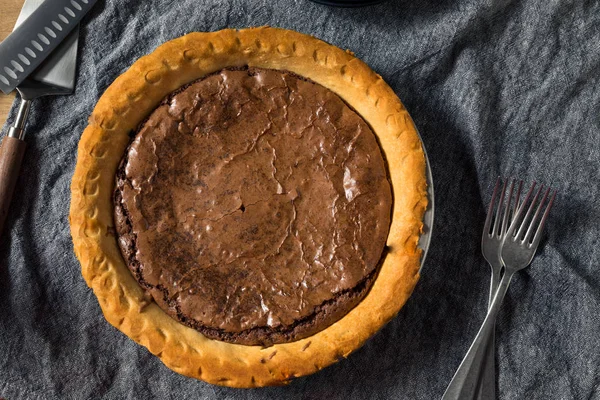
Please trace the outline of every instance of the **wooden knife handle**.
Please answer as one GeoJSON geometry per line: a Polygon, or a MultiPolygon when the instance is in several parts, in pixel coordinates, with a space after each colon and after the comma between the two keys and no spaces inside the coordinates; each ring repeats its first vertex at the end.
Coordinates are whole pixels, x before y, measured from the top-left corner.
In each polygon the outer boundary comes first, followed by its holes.
{"type": "Polygon", "coordinates": [[[0,145],[0,237],[2,234],[3,226],[7,216],[9,207],[17,180],[26,146],[26,144],[23,140],[13,137],[5,136],[0,145]]]}

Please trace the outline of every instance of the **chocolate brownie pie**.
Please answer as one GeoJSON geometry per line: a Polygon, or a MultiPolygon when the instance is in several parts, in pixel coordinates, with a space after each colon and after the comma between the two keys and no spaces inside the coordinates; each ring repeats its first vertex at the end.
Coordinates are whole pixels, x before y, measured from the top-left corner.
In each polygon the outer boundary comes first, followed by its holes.
{"type": "Polygon", "coordinates": [[[107,320],[156,355],[174,371],[220,385],[248,387],[287,383],[291,378],[312,373],[348,355],[394,316],[406,301],[418,279],[420,251],[417,246],[426,204],[425,163],[421,144],[407,111],[384,81],[350,53],[300,33],[267,27],[192,34],[165,43],[117,78],[98,101],[80,143],[72,190],[70,221],[75,250],[87,283],[94,290],[107,320]]]}

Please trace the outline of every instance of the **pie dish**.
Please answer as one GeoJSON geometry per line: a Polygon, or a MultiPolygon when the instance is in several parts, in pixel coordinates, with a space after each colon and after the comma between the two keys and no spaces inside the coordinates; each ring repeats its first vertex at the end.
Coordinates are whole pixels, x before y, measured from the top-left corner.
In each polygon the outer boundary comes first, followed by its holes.
{"type": "Polygon", "coordinates": [[[164,44],[137,61],[110,86],[97,103],[81,139],[73,182],[70,221],[75,252],[82,265],[82,275],[97,297],[107,321],[158,356],[173,371],[219,385],[249,387],[284,384],[293,378],[313,373],[350,354],[395,315],[408,298],[417,281],[421,251],[417,246],[426,204],[425,159],[419,136],[399,99],[384,81],[351,53],[294,31],[264,27],[208,33],[192,33],[164,44]]]}

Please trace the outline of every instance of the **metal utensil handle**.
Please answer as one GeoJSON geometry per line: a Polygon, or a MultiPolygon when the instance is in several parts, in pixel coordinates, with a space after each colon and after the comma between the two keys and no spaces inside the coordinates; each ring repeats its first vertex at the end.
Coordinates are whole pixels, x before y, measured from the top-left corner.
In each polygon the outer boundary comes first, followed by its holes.
{"type": "Polygon", "coordinates": [[[17,138],[23,140],[25,135],[25,126],[30,109],[31,101],[27,100],[21,99],[15,120],[13,124],[9,129],[7,137],[17,138]]]}
{"type": "MultiPolygon", "coordinates": [[[[476,398],[478,400],[491,400],[496,398],[495,388],[496,389],[495,381],[496,383],[495,364],[495,329],[493,329],[491,335],[486,351],[485,360],[485,366],[484,364],[479,387],[478,394],[476,398]]],[[[492,272],[490,282],[490,289],[489,294],[488,307],[491,307],[492,302],[500,281],[500,276],[499,269],[492,268],[492,272]]]]}
{"type": "Polygon", "coordinates": [[[486,358],[487,350],[495,325],[495,321],[502,302],[515,271],[506,270],[495,295],[487,315],[477,335],[443,396],[442,400],[456,400],[473,399],[477,393],[479,383],[486,358]]]}

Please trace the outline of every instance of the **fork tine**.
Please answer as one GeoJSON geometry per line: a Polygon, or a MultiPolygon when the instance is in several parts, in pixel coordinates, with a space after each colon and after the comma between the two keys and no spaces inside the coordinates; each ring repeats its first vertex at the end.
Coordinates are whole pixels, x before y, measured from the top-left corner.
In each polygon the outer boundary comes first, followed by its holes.
{"type": "Polygon", "coordinates": [[[526,232],[525,237],[523,240],[524,244],[530,241],[532,236],[533,236],[533,232],[536,225],[536,221],[542,209],[550,191],[550,187],[548,187],[542,199],[539,204],[526,232]]]}
{"type": "MultiPolygon", "coordinates": [[[[516,239],[523,237],[525,230],[528,225],[528,223],[527,222],[530,216],[533,211],[535,204],[536,203],[543,188],[543,185],[540,185],[540,186],[529,206],[526,214],[522,221],[521,225],[516,236],[518,238],[516,239]]],[[[524,201],[523,206],[527,205],[524,201]]]]}
{"type": "Polygon", "coordinates": [[[484,232],[489,235],[490,231],[491,221],[493,213],[494,205],[497,194],[501,179],[498,177],[496,182],[488,210],[484,226],[484,232]]]}
{"type": "Polygon", "coordinates": [[[526,195],[524,200],[520,204],[518,210],[515,215],[514,215],[508,231],[506,236],[510,236],[514,238],[514,233],[517,228],[518,222],[524,211],[526,204],[530,198],[537,183],[534,182],[526,195]]]}
{"type": "Polygon", "coordinates": [[[549,202],[543,215],[535,235],[532,242],[531,247],[536,248],[539,244],[542,234],[543,228],[557,193],[557,190],[554,190],[554,192],[549,202]]]}
{"type": "Polygon", "coordinates": [[[523,181],[521,180],[520,179],[515,198],[515,202],[514,207],[512,214],[512,218],[514,218],[517,214],[520,204],[520,198],[522,190],[523,185],[523,181]]]}
{"type": "Polygon", "coordinates": [[[504,201],[506,185],[508,180],[504,180],[504,182],[502,186],[501,194],[496,212],[496,216],[494,221],[493,234],[493,235],[497,235],[501,234],[501,230],[500,232],[501,226],[501,215],[504,201]]]}
{"type": "MultiPolygon", "coordinates": [[[[503,235],[507,230],[508,226],[508,222],[510,218],[509,214],[510,214],[512,198],[513,196],[513,191],[515,184],[516,179],[512,179],[507,200],[503,217],[502,225],[501,230],[501,235],[503,235]]],[[[517,200],[518,202],[518,197],[517,200]]]]}

